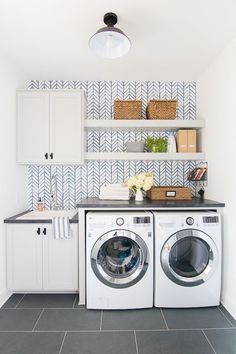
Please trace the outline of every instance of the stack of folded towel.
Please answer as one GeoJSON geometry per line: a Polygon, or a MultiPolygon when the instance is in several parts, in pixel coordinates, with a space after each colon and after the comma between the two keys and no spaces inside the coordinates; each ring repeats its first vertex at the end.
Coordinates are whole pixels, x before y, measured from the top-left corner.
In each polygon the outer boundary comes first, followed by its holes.
{"type": "Polygon", "coordinates": [[[100,192],[99,199],[108,200],[129,200],[130,198],[130,192],[128,187],[123,183],[119,184],[110,184],[106,186],[104,186],[100,188],[100,192]]]}

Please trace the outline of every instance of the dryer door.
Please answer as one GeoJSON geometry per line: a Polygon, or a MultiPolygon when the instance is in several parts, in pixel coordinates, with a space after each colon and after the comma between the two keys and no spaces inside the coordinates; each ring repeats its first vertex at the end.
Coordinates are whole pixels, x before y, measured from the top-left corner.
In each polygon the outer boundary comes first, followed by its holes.
{"type": "Polygon", "coordinates": [[[162,249],[161,254],[161,265],[167,277],[177,284],[184,286],[196,286],[201,284],[208,280],[214,272],[218,264],[218,251],[214,242],[210,237],[210,236],[201,231],[193,229],[185,229],[174,234],[167,240],[162,249]]]}
{"type": "Polygon", "coordinates": [[[95,274],[100,281],[109,286],[115,288],[124,288],[132,286],[142,278],[146,272],[149,264],[149,253],[146,244],[141,237],[133,232],[125,230],[113,230],[102,235],[97,241],[93,247],[91,253],[91,265],[95,274]]]}

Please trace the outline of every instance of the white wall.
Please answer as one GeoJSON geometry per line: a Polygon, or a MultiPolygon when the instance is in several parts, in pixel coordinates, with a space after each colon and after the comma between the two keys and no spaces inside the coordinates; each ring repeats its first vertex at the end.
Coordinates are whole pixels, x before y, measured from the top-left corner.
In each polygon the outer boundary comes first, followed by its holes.
{"type": "Polygon", "coordinates": [[[230,43],[203,74],[199,79],[197,96],[198,100],[198,117],[206,119],[206,128],[203,137],[203,148],[206,152],[206,157],[209,163],[209,183],[206,193],[206,197],[225,202],[226,206],[224,210],[223,257],[223,277],[222,302],[231,314],[236,318],[236,258],[235,254],[236,250],[236,167],[236,63],[236,41],[230,43]]]}
{"type": "Polygon", "coordinates": [[[16,161],[16,89],[23,86],[24,84],[22,77],[18,72],[4,57],[0,56],[0,304],[3,301],[7,294],[6,287],[6,279],[5,274],[6,270],[5,265],[5,226],[3,223],[4,218],[8,217],[27,208],[27,192],[26,188],[27,178],[27,171],[25,166],[17,166],[16,161]]]}

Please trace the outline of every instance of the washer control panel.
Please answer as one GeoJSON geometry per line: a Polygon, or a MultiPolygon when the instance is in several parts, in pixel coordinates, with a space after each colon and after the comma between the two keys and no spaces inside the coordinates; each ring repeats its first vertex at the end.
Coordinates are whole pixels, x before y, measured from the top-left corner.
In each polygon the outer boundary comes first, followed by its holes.
{"type": "Polygon", "coordinates": [[[192,225],[194,224],[194,219],[191,217],[187,217],[186,220],[187,225],[191,226],[192,225]]]}
{"type": "Polygon", "coordinates": [[[118,217],[116,220],[116,224],[119,226],[125,225],[124,224],[124,219],[122,217],[118,217]]]}

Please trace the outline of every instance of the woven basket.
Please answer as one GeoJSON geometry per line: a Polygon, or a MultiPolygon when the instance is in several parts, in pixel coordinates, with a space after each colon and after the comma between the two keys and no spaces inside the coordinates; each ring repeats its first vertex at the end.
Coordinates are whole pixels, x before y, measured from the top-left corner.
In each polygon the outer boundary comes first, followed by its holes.
{"type": "Polygon", "coordinates": [[[191,200],[192,196],[191,189],[187,187],[178,187],[175,186],[171,187],[152,187],[147,193],[147,197],[152,200],[191,200]]]}
{"type": "Polygon", "coordinates": [[[175,100],[150,100],[147,107],[147,118],[150,119],[175,119],[176,117],[176,113],[177,101],[175,100]]]}
{"type": "Polygon", "coordinates": [[[114,103],[114,119],[141,119],[142,103],[142,101],[140,100],[115,100],[114,103]]]}

